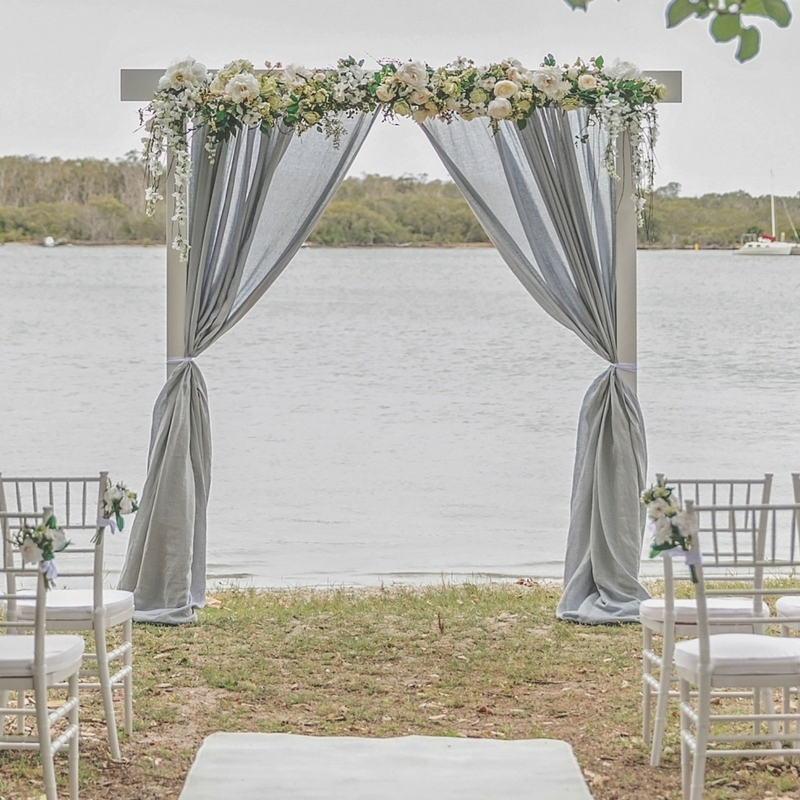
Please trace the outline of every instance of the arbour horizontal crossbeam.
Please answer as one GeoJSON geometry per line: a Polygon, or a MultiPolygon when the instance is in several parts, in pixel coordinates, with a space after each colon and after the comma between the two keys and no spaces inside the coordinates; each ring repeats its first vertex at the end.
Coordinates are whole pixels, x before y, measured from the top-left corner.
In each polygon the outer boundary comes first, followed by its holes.
{"type": "MultiPolygon", "coordinates": [[[[164,75],[165,69],[121,69],[120,74],[120,100],[125,101],[147,102],[152,99],[157,87],[159,79],[164,75]]],[[[658,70],[654,71],[644,71],[644,75],[657,81],[665,86],[667,91],[666,96],[663,102],[678,103],[682,102],[682,72],[678,70],[658,70]]]]}

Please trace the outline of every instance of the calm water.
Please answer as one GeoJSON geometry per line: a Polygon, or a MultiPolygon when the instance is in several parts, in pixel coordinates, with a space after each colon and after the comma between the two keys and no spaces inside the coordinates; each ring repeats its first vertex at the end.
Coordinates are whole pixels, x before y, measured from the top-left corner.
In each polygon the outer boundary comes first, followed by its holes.
{"type": "MultiPolygon", "coordinates": [[[[209,576],[223,582],[239,580],[255,585],[357,584],[462,579],[475,575],[560,577],[567,526],[576,420],[583,393],[605,363],[543,313],[491,250],[304,250],[246,319],[199,359],[209,386],[214,442],[214,467],[209,522],[209,576]]],[[[95,473],[102,468],[140,490],[144,480],[151,408],[164,378],[164,248],[43,248],[8,245],[0,247],[0,471],[12,473],[95,473]]],[[[789,472],[800,470],[800,323],[800,258],[748,259],[715,252],[644,252],[639,254],[639,390],[648,431],[650,472],[723,477],[776,472],[775,499],[789,499],[789,472]]],[[[114,538],[109,559],[112,580],[122,563],[126,536],[114,538]]]]}

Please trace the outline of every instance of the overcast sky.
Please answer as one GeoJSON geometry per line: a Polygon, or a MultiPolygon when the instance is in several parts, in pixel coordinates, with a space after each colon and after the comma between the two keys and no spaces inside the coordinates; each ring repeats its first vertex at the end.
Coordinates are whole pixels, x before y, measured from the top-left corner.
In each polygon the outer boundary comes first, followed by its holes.
{"type": "MultiPolygon", "coordinates": [[[[515,3],[467,0],[390,0],[381,4],[364,0],[85,0],[0,0],[0,155],[116,158],[141,145],[136,104],[119,102],[120,68],[161,68],[189,53],[212,69],[234,58],[248,58],[260,67],[267,60],[322,67],[350,54],[371,64],[380,59],[421,59],[436,67],[462,55],[483,63],[513,56],[533,67],[550,51],[561,62],[598,55],[629,60],[646,69],[682,69],[684,76],[684,103],[661,106],[661,138],[657,150],[657,185],[678,181],[685,195],[742,190],[755,194],[795,195],[800,189],[800,162],[795,156],[800,135],[800,22],[783,31],[767,20],[762,23],[762,53],[743,66],[733,59],[734,44],[713,44],[703,21],[691,20],[668,32],[663,21],[667,0],[594,0],[589,12],[572,11],[563,0],[529,0],[515,3]]],[[[411,122],[398,127],[377,123],[350,173],[446,175],[425,139],[411,122]]]]}

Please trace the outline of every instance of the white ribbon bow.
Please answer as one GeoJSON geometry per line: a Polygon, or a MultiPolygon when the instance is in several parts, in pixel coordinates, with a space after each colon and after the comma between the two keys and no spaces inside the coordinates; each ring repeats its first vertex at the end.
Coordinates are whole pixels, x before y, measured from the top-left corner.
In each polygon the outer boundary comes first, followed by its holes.
{"type": "Polygon", "coordinates": [[[115,518],[109,518],[99,517],[96,523],[98,528],[103,527],[110,527],[112,535],[117,533],[119,529],[115,518]]]}

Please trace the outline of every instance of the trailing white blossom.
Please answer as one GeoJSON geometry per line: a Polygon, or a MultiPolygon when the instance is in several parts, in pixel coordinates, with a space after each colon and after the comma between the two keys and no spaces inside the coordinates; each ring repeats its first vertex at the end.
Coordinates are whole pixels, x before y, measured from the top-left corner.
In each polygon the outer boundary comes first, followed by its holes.
{"type": "Polygon", "coordinates": [[[630,137],[636,209],[641,225],[645,193],[653,187],[653,150],[657,133],[655,104],[664,97],[664,87],[645,77],[633,64],[618,61],[607,66],[601,57],[559,66],[549,55],[537,69],[527,69],[514,58],[479,67],[464,57],[436,70],[421,61],[385,62],[370,70],[352,58],[339,60],[335,68],[316,69],[266,62],[264,70],[257,72],[249,60],[232,61],[211,77],[204,66],[190,57],[172,64],[160,81],[154,99],[140,113],[146,131],[145,160],[148,177],[146,201],[149,214],[163,197],[159,189],[165,170],[166,152],[173,152],[175,234],[173,245],[185,260],[188,256],[186,199],[191,175],[190,138],[196,128],[206,128],[206,150],[213,161],[219,145],[241,128],[259,128],[266,134],[279,123],[300,133],[313,128],[331,138],[336,147],[345,132],[341,117],[381,110],[385,118],[409,117],[420,123],[436,118],[443,120],[485,118],[495,133],[503,120],[515,122],[522,129],[537,108],[588,109],[589,124],[599,124],[609,136],[602,163],[616,179],[617,138],[624,133],[630,137]]]}

